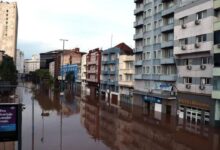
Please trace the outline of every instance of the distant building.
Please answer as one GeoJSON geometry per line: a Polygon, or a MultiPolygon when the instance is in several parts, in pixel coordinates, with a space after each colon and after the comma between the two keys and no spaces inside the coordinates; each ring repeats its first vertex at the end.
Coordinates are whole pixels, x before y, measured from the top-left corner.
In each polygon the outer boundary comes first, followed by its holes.
{"type": "Polygon", "coordinates": [[[97,49],[90,50],[88,54],[87,53],[86,64],[86,75],[87,73],[86,77],[87,85],[89,86],[90,92],[91,94],[96,95],[96,93],[98,93],[97,89],[98,90],[99,90],[100,84],[101,65],[101,63],[102,49],[101,51],[98,47],[97,49]]]}
{"type": "Polygon", "coordinates": [[[25,59],[25,60],[24,64],[25,62],[24,72],[25,74],[29,74],[30,72],[34,72],[35,70],[40,69],[40,62],[39,55],[33,55],[31,59],[25,59]]]}
{"type": "Polygon", "coordinates": [[[23,74],[24,72],[24,53],[18,49],[17,48],[16,62],[16,68],[19,74],[23,74]]]}
{"type": "Polygon", "coordinates": [[[15,61],[16,57],[17,39],[17,34],[18,20],[18,16],[17,3],[15,2],[10,3],[8,2],[2,2],[1,0],[0,5],[0,21],[1,19],[0,26],[0,50],[4,50],[7,55],[12,57],[15,61]]]}
{"type": "Polygon", "coordinates": [[[61,72],[65,74],[62,74],[65,76],[67,72],[73,71],[76,83],[77,82],[81,82],[81,59],[82,57],[85,53],[82,52],[81,53],[79,48],[77,48],[67,51],[65,51],[61,56],[61,72]]]}
{"type": "Polygon", "coordinates": [[[53,61],[54,62],[50,62],[49,67],[49,71],[51,76],[54,77],[55,73],[55,62],[53,61]]]}
{"type": "Polygon", "coordinates": [[[81,81],[82,85],[85,85],[86,83],[86,60],[87,54],[85,54],[82,56],[81,65],[81,81]]]}
{"type": "Polygon", "coordinates": [[[119,74],[119,56],[122,55],[129,55],[133,53],[133,50],[128,46],[124,43],[121,43],[116,46],[103,51],[102,53],[101,72],[101,92],[102,96],[104,96],[107,102],[114,106],[118,106],[119,104],[119,84],[118,80],[119,74]]]}

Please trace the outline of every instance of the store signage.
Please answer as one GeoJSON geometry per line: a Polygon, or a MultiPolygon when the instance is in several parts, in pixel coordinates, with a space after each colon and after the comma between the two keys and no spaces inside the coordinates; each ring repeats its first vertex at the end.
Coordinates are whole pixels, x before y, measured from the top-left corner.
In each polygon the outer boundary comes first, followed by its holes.
{"type": "Polygon", "coordinates": [[[207,109],[205,110],[210,110],[210,108],[209,104],[203,103],[197,101],[184,99],[179,99],[179,104],[181,105],[185,105],[198,108],[207,109]]]}
{"type": "Polygon", "coordinates": [[[143,100],[146,102],[157,103],[161,103],[161,98],[154,97],[150,96],[143,96],[143,100]]]}
{"type": "Polygon", "coordinates": [[[20,127],[18,123],[19,122],[21,122],[18,119],[20,115],[18,109],[19,111],[19,105],[17,104],[0,104],[0,141],[13,141],[18,139],[18,130],[20,127]]]}
{"type": "Polygon", "coordinates": [[[164,83],[159,82],[155,83],[155,89],[160,90],[171,91],[172,89],[172,84],[164,83]]]}

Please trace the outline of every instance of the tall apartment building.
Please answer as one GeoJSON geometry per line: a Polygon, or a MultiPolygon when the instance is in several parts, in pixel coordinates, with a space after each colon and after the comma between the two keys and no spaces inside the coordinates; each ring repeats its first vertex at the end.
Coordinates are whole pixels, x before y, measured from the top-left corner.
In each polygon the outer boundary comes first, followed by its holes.
{"type": "Polygon", "coordinates": [[[212,98],[213,82],[213,44],[214,40],[213,27],[214,16],[213,5],[213,0],[203,0],[191,1],[193,0],[183,3],[179,3],[177,8],[175,11],[175,26],[174,31],[175,43],[174,54],[176,58],[176,62],[178,70],[178,77],[177,84],[178,94],[178,98],[180,114],[179,116],[190,122],[195,123],[204,124],[208,124],[215,125],[215,106],[220,103],[212,98]]]}
{"type": "Polygon", "coordinates": [[[101,66],[101,60],[102,50],[98,49],[100,48],[95,48],[97,49],[90,50],[88,54],[87,53],[86,62],[86,75],[87,73],[86,78],[87,84],[90,90],[90,94],[96,95],[96,93],[97,93],[100,86],[100,82],[101,66]]]}
{"type": "Polygon", "coordinates": [[[114,106],[118,106],[119,104],[119,84],[118,80],[119,74],[119,56],[122,55],[129,55],[133,53],[133,50],[128,46],[124,43],[121,43],[117,45],[116,46],[103,51],[102,53],[101,74],[101,94],[105,99],[107,102],[114,106]]]}
{"type": "Polygon", "coordinates": [[[4,50],[7,55],[11,57],[15,60],[16,58],[17,40],[17,36],[18,20],[18,16],[17,3],[15,2],[10,3],[8,2],[2,2],[1,0],[0,5],[0,21],[1,19],[0,26],[0,50],[4,50]]]}
{"type": "Polygon", "coordinates": [[[214,0],[214,35],[214,62],[213,79],[213,85],[212,98],[216,100],[215,113],[215,124],[220,126],[220,1],[218,0],[214,0]]]}
{"type": "Polygon", "coordinates": [[[135,43],[135,59],[134,63],[135,67],[134,99],[134,104],[144,106],[144,110],[148,113],[152,111],[157,111],[169,114],[175,116],[177,112],[177,103],[175,93],[176,71],[176,67],[174,58],[173,54],[174,38],[174,20],[175,0],[133,0],[136,4],[136,8],[134,12],[136,19],[134,23],[135,33],[134,37],[135,43]]]}

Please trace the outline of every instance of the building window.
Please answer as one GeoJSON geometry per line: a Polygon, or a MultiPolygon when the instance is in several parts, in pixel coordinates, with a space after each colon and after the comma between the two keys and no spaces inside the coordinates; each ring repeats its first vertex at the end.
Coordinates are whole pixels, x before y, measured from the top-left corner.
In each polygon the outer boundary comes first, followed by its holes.
{"type": "Polygon", "coordinates": [[[193,59],[184,59],[184,65],[188,65],[186,66],[191,65],[192,65],[193,59]]]}
{"type": "Polygon", "coordinates": [[[192,77],[184,77],[184,84],[192,84],[192,77]]]}
{"type": "Polygon", "coordinates": [[[201,42],[205,42],[207,39],[207,35],[205,34],[201,35],[196,36],[196,41],[197,43],[201,42]]]}
{"type": "Polygon", "coordinates": [[[145,44],[150,45],[151,43],[151,39],[149,38],[148,37],[146,42],[148,42],[145,44]]]}
{"type": "Polygon", "coordinates": [[[145,89],[149,89],[151,86],[150,85],[150,81],[146,81],[144,82],[145,84],[145,89]]]}
{"type": "Polygon", "coordinates": [[[204,11],[198,12],[196,15],[197,20],[199,20],[205,18],[207,15],[207,11],[205,9],[204,11]]]}
{"type": "Polygon", "coordinates": [[[201,64],[210,64],[210,57],[204,57],[202,58],[201,59],[201,64]]]}
{"type": "Polygon", "coordinates": [[[180,25],[182,25],[186,24],[187,18],[187,16],[183,17],[179,19],[180,25]]]}
{"type": "Polygon", "coordinates": [[[180,46],[183,46],[188,44],[188,39],[186,38],[182,39],[180,39],[179,42],[180,42],[180,46]]]}
{"type": "Polygon", "coordinates": [[[210,85],[211,83],[211,78],[201,78],[200,80],[200,84],[203,85],[210,85]]]}

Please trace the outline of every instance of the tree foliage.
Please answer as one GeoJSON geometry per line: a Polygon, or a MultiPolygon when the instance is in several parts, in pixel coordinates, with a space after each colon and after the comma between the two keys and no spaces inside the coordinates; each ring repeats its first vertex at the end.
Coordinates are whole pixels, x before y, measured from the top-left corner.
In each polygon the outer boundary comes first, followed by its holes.
{"type": "Polygon", "coordinates": [[[4,57],[4,58],[1,64],[0,65],[0,79],[5,81],[9,81],[13,84],[15,84],[17,80],[17,72],[16,67],[12,58],[10,57],[4,57]]]}

